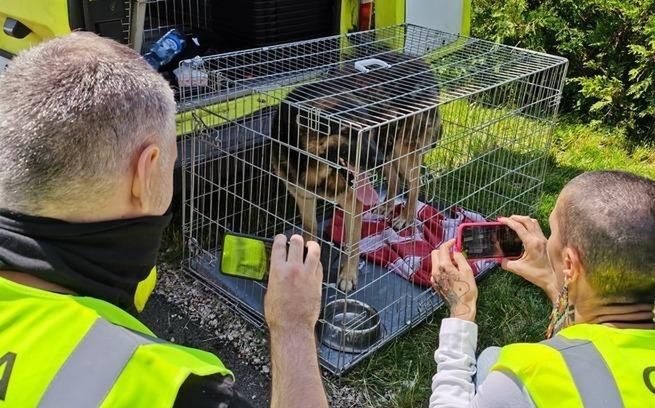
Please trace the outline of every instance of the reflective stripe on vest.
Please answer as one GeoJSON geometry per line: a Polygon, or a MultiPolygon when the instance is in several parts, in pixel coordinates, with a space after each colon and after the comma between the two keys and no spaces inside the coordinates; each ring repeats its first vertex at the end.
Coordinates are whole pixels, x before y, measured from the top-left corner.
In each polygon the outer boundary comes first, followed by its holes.
{"type": "Polygon", "coordinates": [[[506,346],[501,349],[498,360],[491,370],[500,371],[513,378],[524,387],[537,407],[555,406],[564,408],[603,407],[655,407],[655,330],[637,329],[620,329],[597,324],[577,324],[564,329],[554,339],[540,343],[519,343],[506,346]]]}
{"type": "Polygon", "coordinates": [[[109,303],[98,299],[57,294],[28,287],[0,278],[0,394],[0,406],[8,408],[41,407],[66,407],[135,408],[170,407],[174,405],[178,391],[189,375],[206,376],[215,374],[233,376],[216,355],[210,353],[157,339],[149,329],[127,312],[109,303]]]}
{"type": "Polygon", "coordinates": [[[582,401],[584,407],[596,407],[619,408],[624,406],[615,380],[600,352],[590,341],[570,339],[560,336],[556,336],[540,343],[558,350],[561,354],[569,370],[582,401]]]}
{"type": "Polygon", "coordinates": [[[133,332],[122,327],[114,325],[102,318],[98,318],[61,367],[42,398],[39,407],[46,408],[66,407],[75,408],[100,406],[112,388],[117,379],[139,346],[160,341],[155,338],[133,332]]]}

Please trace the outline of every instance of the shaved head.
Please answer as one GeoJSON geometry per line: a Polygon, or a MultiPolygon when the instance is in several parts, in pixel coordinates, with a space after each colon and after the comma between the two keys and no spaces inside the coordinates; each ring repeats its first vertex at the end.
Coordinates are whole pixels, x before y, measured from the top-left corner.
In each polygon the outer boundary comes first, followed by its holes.
{"type": "Polygon", "coordinates": [[[601,296],[652,302],[655,297],[655,181],[625,172],[611,171],[585,173],[573,179],[563,190],[558,201],[556,215],[563,245],[575,248],[579,253],[592,288],[601,296]]]}

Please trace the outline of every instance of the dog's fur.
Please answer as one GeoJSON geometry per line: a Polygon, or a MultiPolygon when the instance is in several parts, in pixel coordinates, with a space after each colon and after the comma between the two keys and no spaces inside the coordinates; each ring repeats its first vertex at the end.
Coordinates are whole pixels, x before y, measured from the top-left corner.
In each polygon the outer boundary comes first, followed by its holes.
{"type": "Polygon", "coordinates": [[[394,217],[393,226],[398,228],[410,225],[415,215],[419,191],[419,168],[422,152],[438,138],[440,127],[439,111],[434,106],[439,96],[434,77],[427,63],[393,52],[384,52],[379,58],[392,66],[363,73],[355,70],[354,65],[343,67],[326,79],[296,88],[286,98],[275,115],[272,126],[272,138],[280,142],[272,144],[272,164],[276,174],[287,181],[288,192],[295,198],[303,222],[306,238],[317,237],[316,201],[319,197],[337,204],[344,210],[344,243],[349,256],[339,275],[339,287],[347,292],[357,284],[358,257],[358,244],[361,238],[361,217],[364,209],[352,187],[354,175],[348,168],[356,168],[359,174],[374,168],[382,169],[387,180],[388,200],[383,208],[387,215],[393,215],[394,199],[403,186],[407,187],[408,198],[400,216],[394,217]],[[382,126],[368,127],[381,122],[387,122],[382,126]],[[358,137],[361,128],[369,129],[358,137]],[[359,161],[355,160],[359,149],[359,161]]]}

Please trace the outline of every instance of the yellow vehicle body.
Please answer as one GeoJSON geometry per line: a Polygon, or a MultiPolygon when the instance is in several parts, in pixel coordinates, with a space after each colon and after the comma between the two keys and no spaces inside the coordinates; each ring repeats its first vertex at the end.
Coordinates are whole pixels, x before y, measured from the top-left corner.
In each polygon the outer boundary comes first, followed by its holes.
{"type": "Polygon", "coordinates": [[[5,33],[4,30],[0,32],[0,48],[7,53],[15,55],[22,50],[35,45],[45,40],[53,37],[70,33],[71,29],[69,14],[68,0],[31,1],[21,0],[3,0],[0,5],[0,22],[4,23],[9,18],[15,19],[29,28],[31,32],[25,38],[16,38],[5,33]]]}
{"type": "MultiPolygon", "coordinates": [[[[121,38],[122,33],[117,33],[117,25],[122,29],[128,25],[123,21],[117,22],[116,15],[128,15],[123,0],[0,0],[0,23],[4,28],[13,22],[18,22],[30,32],[24,36],[9,35],[4,30],[0,30],[0,63],[9,59],[21,51],[53,37],[67,34],[76,29],[99,30],[101,35],[106,35],[101,31],[107,29],[115,39],[127,40],[126,34],[121,38]],[[101,8],[103,12],[111,14],[115,20],[107,22],[108,18],[100,18],[98,22],[89,17],[95,12],[89,9],[93,7],[101,8]]],[[[405,23],[407,6],[419,7],[422,3],[438,1],[450,2],[453,0],[375,0],[375,27],[379,28],[405,23]]],[[[225,118],[237,118],[276,103],[272,98],[259,98],[257,102],[252,102],[254,98],[242,98],[204,108],[214,112],[225,118]]],[[[339,32],[343,34],[357,28],[360,0],[341,0],[339,19],[339,32]]],[[[462,0],[461,11],[461,33],[468,34],[470,16],[470,0],[462,0]]],[[[178,114],[178,135],[191,128],[192,112],[188,111],[178,114]]],[[[195,114],[201,118],[206,115],[206,111],[196,110],[195,114]]],[[[435,18],[443,18],[436,15],[435,18]]]]}

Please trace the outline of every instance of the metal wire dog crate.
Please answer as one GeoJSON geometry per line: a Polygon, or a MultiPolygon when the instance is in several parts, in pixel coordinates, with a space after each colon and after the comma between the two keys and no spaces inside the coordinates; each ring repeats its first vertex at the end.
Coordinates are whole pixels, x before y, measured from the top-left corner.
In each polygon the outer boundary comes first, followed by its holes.
{"type": "MultiPolygon", "coordinates": [[[[544,179],[552,131],[560,101],[567,64],[566,59],[409,25],[207,57],[195,72],[208,78],[208,86],[184,89],[182,105],[193,106],[184,150],[185,189],[183,234],[187,245],[186,266],[254,324],[263,326],[263,299],[266,283],[225,276],[219,272],[222,237],[228,231],[270,238],[279,233],[300,233],[321,243],[324,270],[323,309],[317,330],[321,365],[339,375],[381,346],[422,321],[443,304],[429,287],[429,251],[453,235],[458,224],[467,220],[479,221],[514,213],[532,213],[544,179]]],[[[478,277],[489,271],[489,263],[474,264],[478,277]]]]}

